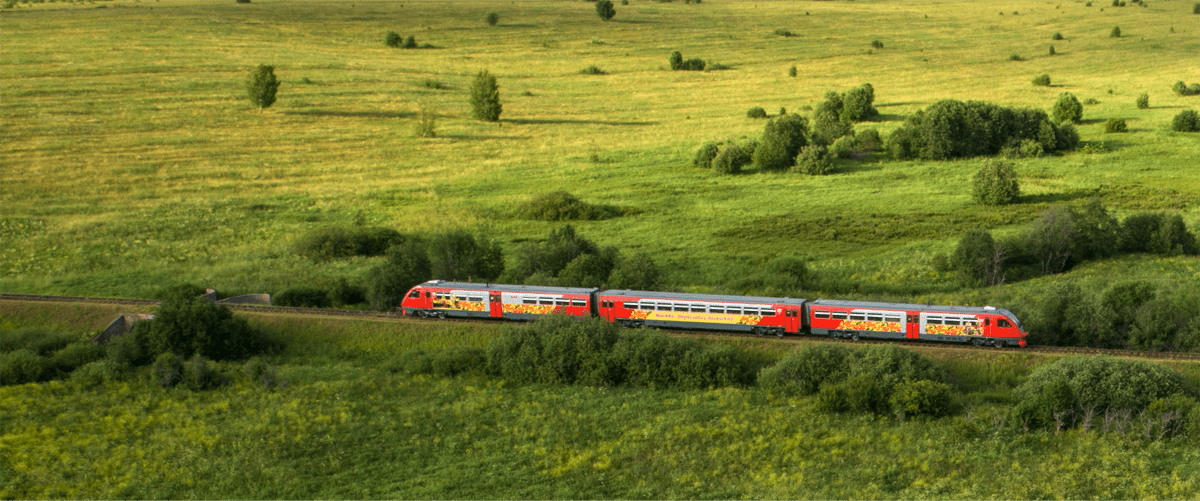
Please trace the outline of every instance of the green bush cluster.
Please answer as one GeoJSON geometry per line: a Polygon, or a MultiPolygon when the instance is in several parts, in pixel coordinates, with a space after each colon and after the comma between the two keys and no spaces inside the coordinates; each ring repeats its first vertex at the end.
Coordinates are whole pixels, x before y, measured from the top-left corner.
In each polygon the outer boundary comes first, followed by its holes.
{"type": "Polygon", "coordinates": [[[427,239],[408,238],[404,243],[388,248],[384,262],[370,271],[366,288],[366,295],[373,308],[387,310],[399,305],[404,295],[410,288],[433,278],[461,281],[492,281],[503,273],[505,265],[502,247],[496,242],[483,235],[474,235],[462,230],[454,230],[435,234],[427,239]]]}
{"type": "Polygon", "coordinates": [[[272,296],[272,305],[288,307],[298,307],[327,308],[331,306],[332,302],[327,291],[319,288],[306,286],[304,287],[297,287],[285,290],[272,296]]]}
{"type": "Polygon", "coordinates": [[[692,389],[747,385],[753,383],[753,371],[737,351],[727,345],[708,345],[696,340],[672,337],[656,331],[622,331],[619,327],[599,319],[579,320],[563,316],[550,316],[526,326],[508,328],[502,337],[491,344],[487,351],[487,372],[516,383],[579,384],[593,386],[613,386],[624,385],[653,388],[673,388],[692,389]]]}
{"type": "Polygon", "coordinates": [[[1200,113],[1194,110],[1185,110],[1174,116],[1172,123],[1172,130],[1179,132],[1200,132],[1200,113]]]}
{"type": "Polygon", "coordinates": [[[603,220],[619,216],[622,210],[613,206],[590,204],[582,201],[570,193],[563,191],[556,191],[536,195],[529,201],[518,207],[517,212],[520,217],[533,220],[546,221],[603,220]]]}
{"type": "Polygon", "coordinates": [[[693,160],[693,166],[707,169],[712,167],[712,163],[720,151],[722,143],[714,141],[707,141],[700,146],[693,160]]]}
{"type": "Polygon", "coordinates": [[[897,160],[915,158],[933,160],[995,155],[1003,149],[1027,139],[1037,141],[1046,153],[1074,149],[1080,140],[1078,134],[1071,125],[1058,126],[1041,110],[1013,109],[978,101],[963,102],[955,100],[942,100],[910,116],[903,125],[889,136],[887,148],[897,160]]]}
{"type": "Polygon", "coordinates": [[[1081,122],[1083,109],[1082,105],[1074,95],[1069,93],[1061,93],[1054,106],[1053,111],[1055,120],[1060,123],[1065,122],[1077,123],[1081,122]]]}
{"type": "Polygon", "coordinates": [[[1128,129],[1126,121],[1124,119],[1110,118],[1105,122],[1105,133],[1125,133],[1128,129]]]}
{"type": "Polygon", "coordinates": [[[1138,109],[1150,109],[1149,98],[1148,93],[1144,92],[1137,97],[1136,101],[1136,105],[1138,109]]]}
{"type": "Polygon", "coordinates": [[[485,22],[490,26],[497,26],[501,18],[500,14],[496,12],[489,12],[485,17],[485,22]]]}
{"type": "Polygon", "coordinates": [[[796,158],[802,148],[808,144],[809,127],[807,118],[794,114],[790,114],[770,119],[765,126],[761,141],[757,145],[751,156],[753,163],[763,171],[783,171],[793,166],[796,158]]]}
{"type": "Polygon", "coordinates": [[[172,352],[164,352],[157,357],[151,366],[150,370],[152,384],[162,388],[182,387],[194,391],[200,391],[212,389],[229,383],[230,378],[224,374],[207,359],[197,354],[190,359],[185,359],[172,352]]]}
{"type": "Polygon", "coordinates": [[[82,367],[105,357],[105,350],[103,346],[90,343],[78,336],[46,329],[16,329],[14,330],[0,330],[0,384],[6,385],[39,382],[62,377],[82,367]]]}
{"type": "Polygon", "coordinates": [[[181,357],[187,357],[198,354],[206,358],[218,360],[242,359],[268,351],[273,347],[261,331],[253,327],[243,317],[236,317],[225,306],[202,300],[164,302],[156,312],[153,319],[136,322],[125,337],[136,338],[146,351],[143,359],[150,359],[164,352],[171,352],[181,357]]]}
{"type": "Polygon", "coordinates": [[[835,113],[841,121],[856,122],[872,119],[880,115],[873,105],[875,96],[873,86],[869,83],[864,83],[859,86],[840,94],[831,91],[826,93],[824,101],[818,105],[817,111],[827,110],[835,113]]]}
{"type": "Polygon", "coordinates": [[[973,177],[972,190],[973,199],[978,203],[986,205],[1005,205],[1015,202],[1020,193],[1019,185],[1016,174],[1011,163],[993,159],[987,159],[973,177]]]}
{"type": "MultiPolygon", "coordinates": [[[[359,256],[382,256],[390,247],[404,243],[409,237],[393,229],[380,227],[354,228],[327,227],[315,230],[301,237],[295,245],[296,253],[315,261],[322,261],[359,256]]],[[[198,295],[205,292],[201,290],[198,295]]]]}
{"type": "Polygon", "coordinates": [[[674,51],[669,57],[670,68],[675,71],[704,71],[706,64],[704,60],[696,58],[684,60],[680,51],[674,51]]]}
{"type": "Polygon", "coordinates": [[[746,116],[749,118],[767,118],[768,116],[766,111],[762,107],[756,106],[748,109],[746,116]]]}
{"type": "Polygon", "coordinates": [[[595,9],[597,14],[602,20],[607,22],[615,16],[616,12],[615,8],[611,0],[599,0],[595,2],[595,9]]]}
{"type": "Polygon", "coordinates": [[[631,289],[653,289],[658,285],[661,277],[657,266],[649,255],[623,256],[615,246],[600,247],[576,232],[573,226],[568,225],[552,230],[543,243],[528,243],[519,250],[517,263],[505,272],[500,281],[506,283],[520,283],[531,285],[626,288],[631,289]]]}
{"type": "MultiPolygon", "coordinates": [[[[1187,398],[1188,407],[1195,407],[1196,390],[1178,373],[1162,365],[1144,361],[1098,356],[1081,357],[1073,356],[1034,369],[1025,382],[1014,390],[1015,405],[1012,411],[1014,420],[1018,426],[1033,428],[1064,429],[1083,425],[1087,420],[1102,420],[1107,415],[1111,418],[1113,411],[1130,411],[1137,414],[1156,404],[1159,409],[1166,410],[1172,407],[1165,399],[1187,398]]],[[[1094,421],[1086,426],[1097,426],[1094,421]]]]}
{"type": "Polygon", "coordinates": [[[414,36],[402,37],[399,33],[392,31],[388,31],[385,36],[385,44],[390,47],[395,48],[403,48],[407,49],[416,48],[417,44],[414,36]]]}
{"type": "Polygon", "coordinates": [[[1047,74],[1043,74],[1036,77],[1032,80],[1033,85],[1038,86],[1051,86],[1051,77],[1047,74]]]}
{"type": "Polygon", "coordinates": [[[1200,95],[1200,83],[1194,83],[1189,86],[1184,81],[1178,81],[1172,86],[1172,90],[1177,94],[1181,96],[1200,95]]]}
{"type": "Polygon", "coordinates": [[[818,406],[830,412],[866,412],[880,414],[903,412],[907,415],[944,415],[950,411],[950,389],[944,382],[945,372],[930,360],[914,352],[892,345],[875,345],[853,349],[840,345],[816,344],[790,353],[775,364],[760,371],[758,375],[758,385],[769,390],[796,395],[817,395],[818,406]]]}
{"type": "Polygon", "coordinates": [[[581,74],[588,75],[603,75],[608,74],[604,70],[594,65],[592,65],[587,67],[580,71],[581,74]]]}
{"type": "Polygon", "coordinates": [[[817,144],[812,144],[801,148],[800,152],[797,156],[793,170],[797,172],[809,175],[826,175],[835,172],[834,160],[838,156],[824,146],[817,144]]]}
{"type": "Polygon", "coordinates": [[[782,28],[774,29],[774,35],[778,36],[787,37],[797,36],[790,31],[790,30],[782,28]]]}

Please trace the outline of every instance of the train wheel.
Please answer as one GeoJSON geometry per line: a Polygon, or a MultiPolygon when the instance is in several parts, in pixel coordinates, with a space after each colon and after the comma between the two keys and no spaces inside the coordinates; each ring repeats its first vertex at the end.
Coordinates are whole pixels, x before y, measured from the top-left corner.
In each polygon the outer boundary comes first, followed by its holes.
{"type": "Polygon", "coordinates": [[[781,338],[784,337],[785,333],[785,330],[781,328],[777,328],[776,331],[776,335],[781,338]]]}
{"type": "Polygon", "coordinates": [[[755,334],[756,334],[760,336],[764,335],[764,332],[762,328],[756,327],[753,330],[755,334]]]}
{"type": "Polygon", "coordinates": [[[1006,345],[1005,341],[999,340],[995,340],[993,345],[997,348],[1004,348],[1006,345]]]}
{"type": "Polygon", "coordinates": [[[438,312],[437,315],[438,318],[442,320],[445,320],[446,318],[446,313],[444,312],[438,312]]]}
{"type": "Polygon", "coordinates": [[[859,340],[859,333],[856,332],[851,335],[852,340],[857,341],[859,340]]]}
{"type": "Polygon", "coordinates": [[[977,338],[973,340],[973,342],[974,346],[978,347],[983,345],[983,340],[977,338]]]}

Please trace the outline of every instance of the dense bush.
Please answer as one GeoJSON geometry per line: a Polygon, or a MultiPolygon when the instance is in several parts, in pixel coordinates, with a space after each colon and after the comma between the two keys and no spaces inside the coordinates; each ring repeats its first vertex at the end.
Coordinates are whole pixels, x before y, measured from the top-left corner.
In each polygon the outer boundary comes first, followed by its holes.
{"type": "Polygon", "coordinates": [[[680,51],[675,51],[670,55],[669,60],[670,66],[672,70],[681,71],[701,71],[705,69],[706,63],[701,59],[696,59],[696,58],[684,60],[680,51]]]}
{"type": "Polygon", "coordinates": [[[0,330],[0,352],[8,352],[25,349],[41,356],[48,356],[80,340],[79,336],[45,329],[22,328],[10,330],[0,330]]]}
{"type": "Polygon", "coordinates": [[[890,399],[890,403],[893,411],[902,413],[906,416],[921,416],[940,417],[950,413],[952,401],[951,388],[945,383],[927,380],[917,380],[899,383],[894,389],[890,399]]]}
{"type": "Polygon", "coordinates": [[[480,120],[494,122],[499,120],[503,107],[500,101],[500,96],[498,84],[496,78],[485,70],[477,74],[470,87],[470,98],[469,102],[472,108],[473,117],[480,120]]]}
{"type": "Polygon", "coordinates": [[[961,237],[951,258],[952,267],[973,281],[979,281],[988,285],[995,285],[999,283],[1003,274],[1003,255],[997,253],[998,248],[990,232],[982,228],[977,228],[968,231],[961,237]]]}
{"type": "Polygon", "coordinates": [[[221,373],[222,372],[207,359],[197,354],[183,364],[182,378],[181,382],[185,388],[194,391],[201,391],[215,388],[224,385],[228,383],[228,377],[221,373]]]}
{"type": "Polygon", "coordinates": [[[853,353],[849,348],[841,345],[821,343],[809,346],[790,353],[775,364],[761,370],[758,375],[758,386],[774,391],[795,395],[810,395],[818,392],[825,382],[837,382],[845,379],[848,373],[849,360],[853,353]]]}
{"type": "Polygon", "coordinates": [[[250,326],[245,318],[234,316],[225,306],[201,300],[165,302],[158,308],[154,319],[136,322],[130,332],[145,336],[146,346],[151,356],[156,356],[168,351],[184,358],[196,354],[217,360],[240,359],[264,352],[271,347],[262,332],[250,326]]]}
{"type": "Polygon", "coordinates": [[[898,159],[917,158],[935,160],[992,155],[999,153],[1002,149],[1026,139],[1038,141],[1045,152],[1061,151],[1072,148],[1078,143],[1078,134],[1071,128],[1057,126],[1043,111],[1009,109],[992,104],[974,101],[966,103],[954,100],[943,100],[909,117],[904,124],[888,138],[888,150],[898,159]]]}
{"type": "Polygon", "coordinates": [[[247,96],[254,105],[260,108],[260,114],[264,109],[273,105],[277,98],[277,92],[281,82],[276,77],[274,73],[274,67],[270,65],[260,64],[251,72],[246,82],[247,96]]]}
{"type": "Polygon", "coordinates": [[[852,123],[841,119],[837,112],[826,107],[822,107],[815,112],[810,138],[813,143],[825,146],[829,146],[840,138],[854,135],[854,128],[852,123]]]}
{"type": "Polygon", "coordinates": [[[1023,426],[1047,428],[1064,427],[1063,416],[1067,417],[1065,428],[1090,411],[1103,413],[1107,410],[1127,410],[1136,413],[1145,409],[1157,400],[1179,393],[1194,397],[1196,392],[1179,373],[1155,363],[1144,361],[1114,358],[1106,356],[1073,356],[1034,369],[1025,382],[1013,391],[1017,403],[1013,410],[1014,419],[1023,426]]]}
{"type": "Polygon", "coordinates": [[[791,77],[796,77],[798,73],[797,69],[798,68],[794,65],[790,67],[788,71],[788,75],[791,77]]]}
{"type": "Polygon", "coordinates": [[[453,230],[436,234],[429,240],[428,249],[431,275],[439,279],[458,281],[491,281],[497,278],[503,273],[505,264],[502,249],[499,243],[481,235],[476,236],[462,230],[453,230]]]}
{"type": "MultiPolygon", "coordinates": [[[[373,227],[348,229],[336,227],[328,227],[313,231],[300,238],[295,245],[297,253],[315,261],[322,261],[357,256],[381,256],[391,247],[405,242],[409,237],[391,228],[373,227]]],[[[200,293],[192,296],[203,294],[205,290],[200,289],[200,293]]]]}
{"type": "Polygon", "coordinates": [[[396,48],[400,47],[403,41],[403,37],[399,33],[392,31],[388,31],[385,36],[385,44],[390,47],[396,48]]]}
{"type": "Polygon", "coordinates": [[[702,144],[700,148],[699,148],[693,161],[693,166],[704,168],[711,168],[713,159],[716,157],[720,150],[720,143],[712,141],[709,141],[702,144]]]}
{"type": "Polygon", "coordinates": [[[328,292],[322,289],[314,287],[296,287],[281,292],[272,296],[272,304],[276,306],[291,307],[300,307],[327,308],[332,305],[328,292]]]}
{"type": "Polygon", "coordinates": [[[191,284],[177,284],[156,291],[154,297],[161,300],[191,300],[207,293],[206,288],[191,284]]]}
{"type": "Polygon", "coordinates": [[[1016,174],[1011,163],[990,159],[985,161],[973,178],[972,189],[973,199],[978,203],[986,205],[1005,205],[1015,202],[1020,193],[1019,185],[1016,174]]]}
{"type": "Polygon", "coordinates": [[[750,162],[750,157],[741,146],[732,142],[726,142],[721,148],[710,164],[716,173],[725,174],[737,174],[741,172],[742,167],[750,162]]]}
{"type": "Polygon", "coordinates": [[[473,374],[482,375],[486,373],[487,365],[487,354],[484,349],[460,346],[432,352],[419,349],[410,350],[402,354],[399,358],[399,365],[407,374],[432,374],[444,377],[452,377],[464,374],[473,374]]]}
{"type": "Polygon", "coordinates": [[[151,366],[150,375],[152,384],[164,388],[170,388],[175,386],[182,380],[183,368],[183,359],[175,353],[169,352],[163,352],[157,356],[151,366]]]}
{"type": "Polygon", "coordinates": [[[409,35],[411,36],[406,37],[402,45],[403,48],[408,49],[416,48],[417,44],[413,35],[409,35]]]}
{"type": "Polygon", "coordinates": [[[498,13],[494,12],[489,12],[485,17],[485,22],[490,26],[496,26],[499,22],[501,17],[498,13]]]}
{"type": "Polygon", "coordinates": [[[7,385],[21,384],[44,381],[52,377],[53,369],[50,360],[28,349],[19,349],[0,354],[0,384],[7,385]]]}
{"type": "Polygon", "coordinates": [[[1114,38],[1118,38],[1121,37],[1121,32],[1120,27],[1116,26],[1111,30],[1110,35],[1110,37],[1114,38]]]}
{"type": "Polygon", "coordinates": [[[581,74],[588,75],[603,75],[607,73],[597,66],[593,65],[587,67],[580,71],[581,74]]]}
{"type": "Polygon", "coordinates": [[[841,94],[832,91],[826,92],[825,100],[817,105],[818,112],[823,111],[833,112],[841,120],[847,122],[855,122],[872,119],[878,116],[878,111],[873,107],[874,95],[873,85],[865,83],[841,94]]]}
{"type": "Polygon", "coordinates": [[[855,135],[855,145],[859,150],[868,151],[874,151],[879,149],[884,143],[878,131],[872,128],[868,128],[857,132],[855,135]]]}
{"type": "Polygon", "coordinates": [[[1179,132],[1200,132],[1200,114],[1193,110],[1184,110],[1175,116],[1172,121],[1172,130],[1179,132]]]}
{"type": "Polygon", "coordinates": [[[1038,86],[1051,86],[1051,77],[1047,74],[1043,74],[1036,77],[1032,80],[1033,85],[1038,86]]]}
{"type": "Polygon", "coordinates": [[[790,30],[782,28],[777,28],[779,29],[775,29],[773,33],[778,36],[791,37],[795,36],[790,30]]]}
{"type": "Polygon", "coordinates": [[[873,40],[871,43],[872,48],[875,49],[880,49],[884,48],[884,44],[881,41],[877,40],[873,40]]]}
{"type": "Polygon", "coordinates": [[[1052,40],[1062,40],[1064,39],[1063,35],[1059,32],[1053,33],[1052,40]]]}
{"type": "Polygon", "coordinates": [[[1048,51],[1048,55],[1052,55],[1050,56],[1056,55],[1056,51],[1054,46],[1052,45],[1050,45],[1048,51]]]}
{"type": "Polygon", "coordinates": [[[808,144],[808,120],[804,117],[794,114],[788,114],[769,120],[765,127],[762,138],[752,157],[753,163],[764,171],[780,171],[788,169],[794,164],[796,156],[800,153],[801,148],[808,144]]]}
{"type": "Polygon", "coordinates": [[[633,256],[620,258],[612,270],[607,285],[612,288],[638,290],[654,290],[658,288],[661,282],[661,274],[651,255],[644,253],[638,253],[633,256]]]}
{"type": "Polygon", "coordinates": [[[115,367],[121,369],[142,366],[149,364],[154,360],[155,355],[149,347],[148,332],[145,328],[133,328],[124,335],[112,337],[106,345],[107,360],[115,367]]]}
{"type": "Polygon", "coordinates": [[[599,0],[595,2],[595,7],[597,15],[604,21],[608,21],[615,16],[616,13],[615,8],[611,0],[599,0]]]}
{"type": "Polygon", "coordinates": [[[896,385],[909,381],[927,380],[940,382],[945,380],[945,373],[930,360],[914,352],[892,345],[873,345],[858,349],[851,349],[838,345],[816,344],[790,353],[775,364],[760,371],[758,377],[759,385],[769,390],[798,395],[807,395],[826,391],[824,387],[850,381],[847,385],[835,387],[820,399],[831,409],[851,410],[856,407],[875,412],[883,412],[896,385]]]}
{"type": "Polygon", "coordinates": [[[1083,106],[1073,94],[1067,92],[1061,94],[1055,104],[1053,110],[1055,120],[1061,123],[1064,122],[1078,123],[1082,120],[1083,106]]]}
{"type": "Polygon", "coordinates": [[[1136,105],[1138,109],[1150,109],[1149,98],[1148,93],[1144,92],[1137,97],[1136,101],[1136,105]]]}
{"type": "Polygon", "coordinates": [[[1172,90],[1179,95],[1184,96],[1195,95],[1200,94],[1200,83],[1194,83],[1189,86],[1184,81],[1178,81],[1172,86],[1172,90]]]}
{"type": "Polygon", "coordinates": [[[375,309],[388,310],[400,304],[405,293],[414,286],[431,279],[431,266],[426,246],[421,242],[414,239],[399,245],[393,246],[387,251],[385,261],[369,273],[367,284],[367,298],[375,309]]]}
{"type": "MultiPolygon", "coordinates": [[[[618,208],[609,206],[589,204],[580,200],[573,195],[565,191],[554,191],[536,195],[528,202],[518,207],[517,212],[523,218],[542,221],[602,220],[618,216],[621,212],[618,208]]],[[[698,155],[697,161],[701,161],[698,155]]]]}
{"type": "Polygon", "coordinates": [[[87,342],[78,342],[69,345],[53,354],[50,361],[53,368],[62,373],[70,373],[78,368],[93,362],[103,359],[106,355],[104,346],[98,344],[87,342]]]}
{"type": "Polygon", "coordinates": [[[1124,119],[1110,118],[1105,123],[1105,133],[1123,133],[1127,132],[1127,124],[1124,119]]]}
{"type": "Polygon", "coordinates": [[[750,108],[747,112],[747,118],[767,118],[768,116],[766,111],[761,107],[756,106],[750,108]]]}
{"type": "Polygon", "coordinates": [[[70,377],[71,380],[86,387],[93,387],[117,380],[121,375],[121,368],[110,360],[102,359],[84,365],[71,372],[70,377]]]}
{"type": "Polygon", "coordinates": [[[810,175],[826,175],[834,172],[834,161],[836,154],[831,153],[825,146],[814,144],[803,147],[795,160],[794,170],[797,172],[810,175]]]}

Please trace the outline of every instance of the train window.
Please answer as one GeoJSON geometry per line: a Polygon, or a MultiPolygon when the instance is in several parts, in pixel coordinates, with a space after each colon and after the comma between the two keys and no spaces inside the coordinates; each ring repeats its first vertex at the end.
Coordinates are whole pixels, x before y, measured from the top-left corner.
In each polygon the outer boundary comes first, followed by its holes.
{"type": "Polygon", "coordinates": [[[555,303],[554,302],[553,298],[539,298],[538,300],[538,304],[541,305],[552,305],[555,303]]]}
{"type": "Polygon", "coordinates": [[[718,306],[714,305],[709,307],[709,313],[722,314],[726,313],[725,312],[724,306],[718,306]]]}
{"type": "Polygon", "coordinates": [[[848,316],[846,312],[839,311],[835,311],[833,312],[832,313],[832,318],[835,319],[844,320],[848,318],[848,316]]]}
{"type": "Polygon", "coordinates": [[[761,315],[765,317],[771,316],[775,316],[776,314],[775,310],[773,309],[763,309],[765,310],[761,310],[761,315]]]}
{"type": "Polygon", "coordinates": [[[415,290],[410,293],[410,298],[420,298],[421,293],[418,291],[415,290]]]}
{"type": "Polygon", "coordinates": [[[823,311],[814,311],[814,318],[825,319],[831,318],[830,317],[830,313],[829,311],[825,311],[821,310],[823,311]]]}
{"type": "Polygon", "coordinates": [[[758,308],[748,307],[743,309],[743,314],[748,315],[758,315],[760,314],[758,308]]]}
{"type": "Polygon", "coordinates": [[[672,307],[670,303],[659,303],[656,309],[659,311],[671,311],[672,307]]]}
{"type": "Polygon", "coordinates": [[[571,305],[577,307],[587,306],[586,305],[586,301],[582,300],[575,299],[571,300],[571,305]]]}
{"type": "Polygon", "coordinates": [[[726,309],[726,313],[729,314],[742,314],[742,311],[740,307],[727,307],[726,309]]]}
{"type": "Polygon", "coordinates": [[[866,315],[862,313],[853,313],[853,312],[849,315],[849,319],[853,321],[863,321],[866,319],[866,315]]]}
{"type": "Polygon", "coordinates": [[[687,312],[688,310],[688,305],[686,304],[675,304],[673,308],[674,311],[681,312],[687,312]]]}
{"type": "Polygon", "coordinates": [[[957,319],[945,319],[943,323],[945,324],[943,325],[960,325],[960,321],[957,319]]]}
{"type": "Polygon", "coordinates": [[[1004,319],[998,319],[997,322],[997,326],[1003,328],[1007,328],[1012,327],[1010,323],[1004,319]]]}
{"type": "Polygon", "coordinates": [[[941,325],[942,323],[942,319],[938,317],[928,317],[926,321],[927,324],[936,325],[941,325]]]}
{"type": "Polygon", "coordinates": [[[558,299],[554,301],[557,306],[568,306],[569,304],[569,300],[565,299],[558,299]]]}
{"type": "Polygon", "coordinates": [[[637,303],[627,303],[629,302],[625,303],[625,307],[631,310],[638,310],[639,308],[639,304],[637,303]]]}
{"type": "Polygon", "coordinates": [[[986,326],[990,325],[990,319],[986,319],[985,317],[984,321],[984,325],[986,326]]]}
{"type": "Polygon", "coordinates": [[[902,321],[902,317],[898,317],[898,316],[894,317],[890,316],[885,318],[886,323],[887,322],[895,323],[899,323],[902,321]]]}
{"type": "Polygon", "coordinates": [[[523,298],[522,302],[523,304],[536,305],[538,301],[534,298],[523,298]]]}
{"type": "Polygon", "coordinates": [[[484,299],[481,297],[471,297],[470,300],[472,302],[484,302],[484,299]]]}
{"type": "Polygon", "coordinates": [[[869,314],[867,315],[867,319],[868,321],[877,322],[882,322],[883,320],[883,316],[879,314],[869,314]]]}
{"type": "Polygon", "coordinates": [[[692,304],[690,310],[692,312],[699,313],[703,313],[707,310],[706,309],[705,305],[701,304],[692,304]]]}

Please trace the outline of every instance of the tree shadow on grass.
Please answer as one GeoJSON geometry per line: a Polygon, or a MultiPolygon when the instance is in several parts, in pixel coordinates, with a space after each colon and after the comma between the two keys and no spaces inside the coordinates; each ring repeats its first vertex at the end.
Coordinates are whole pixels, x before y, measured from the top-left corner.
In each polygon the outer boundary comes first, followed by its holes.
{"type": "Polygon", "coordinates": [[[1074,192],[1070,193],[1049,193],[1033,195],[1022,195],[1018,197],[1016,203],[1021,204],[1052,204],[1056,203],[1069,202],[1080,199],[1091,197],[1094,193],[1086,192],[1074,192]]]}
{"type": "Polygon", "coordinates": [[[531,136],[503,135],[479,135],[439,134],[435,137],[438,139],[445,139],[459,141],[479,141],[502,140],[524,140],[531,139],[531,136]]]}
{"type": "Polygon", "coordinates": [[[921,101],[910,101],[906,102],[895,102],[875,104],[873,105],[877,108],[881,108],[897,106],[923,105],[928,103],[921,101]]]}
{"type": "Polygon", "coordinates": [[[903,121],[907,119],[907,115],[881,113],[871,121],[878,122],[884,122],[903,121]]]}
{"type": "Polygon", "coordinates": [[[659,122],[633,121],[615,121],[593,120],[552,119],[503,119],[502,122],[523,125],[551,125],[570,124],[593,125],[633,126],[641,126],[658,125],[659,122]]]}
{"type": "Polygon", "coordinates": [[[350,118],[410,118],[416,115],[416,113],[407,111],[399,112],[370,111],[343,111],[321,110],[305,110],[303,111],[285,111],[284,114],[297,115],[350,118]]]}

